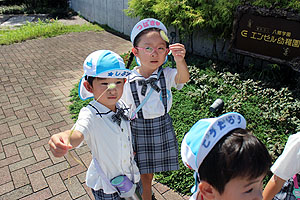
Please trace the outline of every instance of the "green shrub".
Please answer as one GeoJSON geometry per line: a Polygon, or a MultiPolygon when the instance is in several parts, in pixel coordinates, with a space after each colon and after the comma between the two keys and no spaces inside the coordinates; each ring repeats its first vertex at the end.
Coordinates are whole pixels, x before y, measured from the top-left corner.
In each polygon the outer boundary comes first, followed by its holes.
{"type": "Polygon", "coordinates": [[[159,19],[167,26],[173,25],[175,27],[182,33],[181,38],[191,34],[194,30],[204,29],[211,33],[214,38],[230,38],[235,11],[238,5],[248,4],[260,7],[288,9],[292,9],[300,13],[300,0],[271,0],[267,1],[261,0],[235,0],[231,1],[225,0],[210,1],[196,0],[166,0],[162,1],[158,0],[130,0],[128,4],[130,6],[125,11],[126,14],[131,17],[138,17],[142,18],[153,17],[159,19]]]}
{"type": "MultiPolygon", "coordinates": [[[[300,131],[300,92],[291,91],[286,87],[275,89],[271,87],[266,87],[262,81],[256,81],[246,78],[247,74],[239,74],[226,71],[222,72],[224,69],[211,62],[207,62],[199,66],[192,66],[188,68],[191,74],[191,81],[180,91],[173,91],[174,99],[170,115],[171,115],[179,144],[181,144],[182,139],[196,121],[202,118],[213,117],[224,113],[233,111],[241,113],[247,121],[247,128],[253,132],[267,147],[274,161],[282,152],[285,143],[289,135],[300,131]],[[223,111],[217,114],[209,112],[209,107],[217,97],[223,99],[225,103],[223,111]]],[[[180,163],[180,170],[156,174],[155,178],[160,182],[182,193],[187,194],[194,183],[193,172],[180,163]]]]}

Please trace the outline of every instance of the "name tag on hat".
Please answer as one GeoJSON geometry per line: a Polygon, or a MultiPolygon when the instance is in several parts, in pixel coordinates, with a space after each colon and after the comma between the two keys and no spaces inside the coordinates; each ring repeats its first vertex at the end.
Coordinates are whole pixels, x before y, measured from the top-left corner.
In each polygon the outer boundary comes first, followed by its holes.
{"type": "Polygon", "coordinates": [[[239,116],[234,115],[230,115],[225,118],[222,118],[216,121],[213,126],[209,129],[208,134],[206,134],[202,144],[205,148],[210,148],[208,147],[212,144],[215,144],[214,141],[216,138],[218,136],[222,134],[223,137],[224,133],[226,133],[228,132],[223,130],[226,129],[234,127],[238,127],[238,126],[241,122],[241,117],[239,116]]]}

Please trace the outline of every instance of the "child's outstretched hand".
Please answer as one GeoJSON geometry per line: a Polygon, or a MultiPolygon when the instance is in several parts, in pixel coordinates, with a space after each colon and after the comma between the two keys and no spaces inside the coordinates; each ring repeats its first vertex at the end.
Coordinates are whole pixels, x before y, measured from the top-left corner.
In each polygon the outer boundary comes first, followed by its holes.
{"type": "Polygon", "coordinates": [[[69,135],[64,132],[62,132],[57,134],[56,134],[52,136],[51,137],[48,143],[50,147],[50,151],[52,152],[55,157],[61,157],[65,155],[72,147],[73,146],[69,144],[68,145],[69,135]]]}
{"type": "Polygon", "coordinates": [[[172,54],[176,63],[179,63],[184,61],[185,56],[186,52],[185,47],[184,45],[179,43],[174,43],[176,44],[173,44],[169,46],[169,50],[172,51],[172,54]]]}

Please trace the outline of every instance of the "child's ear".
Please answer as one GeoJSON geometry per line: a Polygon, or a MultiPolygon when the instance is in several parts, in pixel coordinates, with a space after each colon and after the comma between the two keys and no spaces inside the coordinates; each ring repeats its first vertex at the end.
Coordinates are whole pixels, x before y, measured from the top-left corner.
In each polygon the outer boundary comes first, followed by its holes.
{"type": "Polygon", "coordinates": [[[93,89],[91,85],[87,82],[89,81],[84,81],[83,84],[87,91],[91,93],[93,93],[93,89]]]}
{"type": "Polygon", "coordinates": [[[198,186],[199,187],[200,195],[201,195],[205,198],[204,199],[208,200],[212,200],[215,199],[215,190],[212,185],[211,186],[208,182],[204,181],[201,181],[198,186]]]}
{"type": "Polygon", "coordinates": [[[134,56],[137,56],[138,52],[138,51],[134,46],[132,49],[132,54],[133,52],[134,56]]]}

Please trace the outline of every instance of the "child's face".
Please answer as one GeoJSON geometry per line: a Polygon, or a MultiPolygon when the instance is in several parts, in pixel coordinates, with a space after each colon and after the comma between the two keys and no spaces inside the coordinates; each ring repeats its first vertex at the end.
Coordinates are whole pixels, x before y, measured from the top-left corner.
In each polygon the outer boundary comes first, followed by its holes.
{"type": "Polygon", "coordinates": [[[146,67],[150,69],[156,69],[163,64],[168,53],[168,49],[166,47],[166,43],[161,37],[158,31],[151,31],[141,36],[139,43],[137,45],[138,48],[135,48],[135,55],[140,59],[142,67],[146,67]],[[151,51],[151,47],[153,50],[152,54],[151,52],[150,54],[149,48],[151,51]]]}
{"type": "Polygon", "coordinates": [[[115,111],[117,102],[121,97],[123,93],[123,88],[125,81],[125,79],[111,78],[95,78],[93,81],[92,91],[95,100],[101,95],[103,96],[97,101],[108,108],[113,111],[115,111]],[[107,89],[109,84],[110,84],[113,83],[117,86],[115,88],[106,90],[107,89]]]}
{"type": "Polygon", "coordinates": [[[264,176],[261,176],[253,180],[249,180],[248,178],[242,177],[237,177],[229,181],[226,185],[223,193],[219,195],[219,192],[215,191],[215,196],[214,200],[260,200],[262,199],[262,195],[263,181],[264,176]]]}

